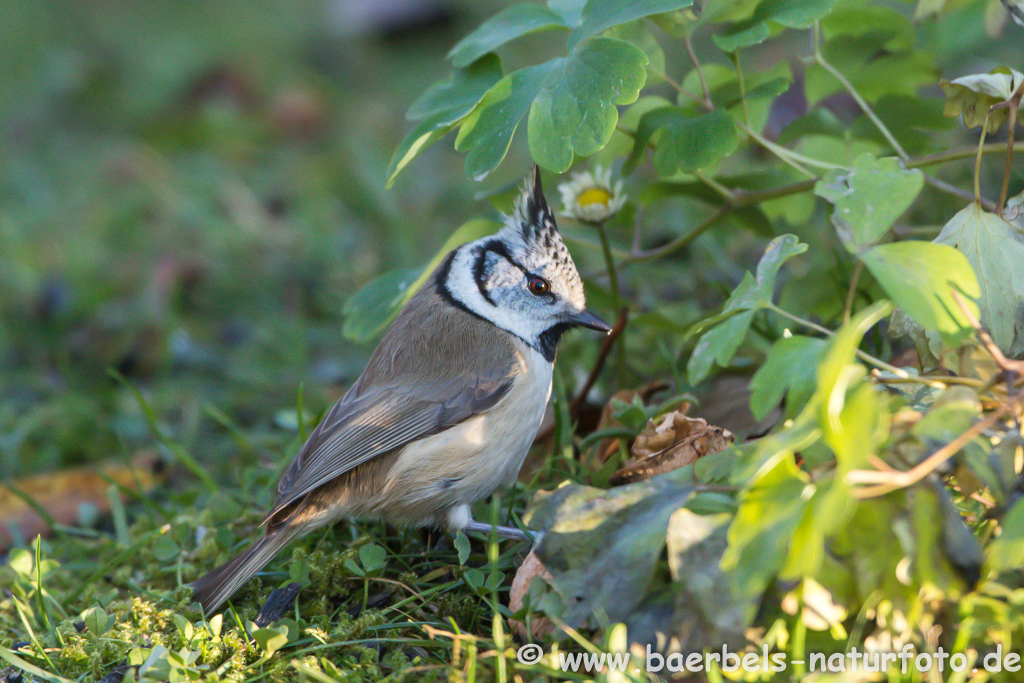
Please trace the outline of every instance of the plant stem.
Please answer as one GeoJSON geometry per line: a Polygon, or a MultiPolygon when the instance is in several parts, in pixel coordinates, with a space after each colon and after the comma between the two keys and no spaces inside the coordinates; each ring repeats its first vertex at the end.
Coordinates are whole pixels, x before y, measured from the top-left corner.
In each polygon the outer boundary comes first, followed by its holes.
{"type": "MultiPolygon", "coordinates": [[[[936,381],[926,378],[916,378],[905,370],[892,365],[872,356],[857,348],[856,355],[863,361],[894,374],[898,377],[908,380],[919,379],[923,384],[935,385],[936,381]]],[[[767,308],[785,318],[830,337],[835,336],[836,332],[784,310],[773,304],[769,304],[767,308]]]]}
{"type": "MultiPolygon", "coordinates": [[[[617,315],[623,308],[619,280],[614,258],[605,227],[605,221],[594,223],[600,238],[609,280],[609,284],[612,296],[613,307],[617,315]]],[[[625,353],[625,345],[619,340],[616,356],[616,373],[617,381],[620,385],[624,380],[626,362],[625,353]]]]}
{"type": "Polygon", "coordinates": [[[660,247],[642,252],[632,254],[619,262],[620,267],[633,263],[649,261],[672,253],[688,245],[701,234],[709,229],[722,218],[731,212],[735,205],[726,205],[687,234],[681,236],[660,247]]]}
{"type": "Polygon", "coordinates": [[[801,163],[824,169],[838,169],[844,167],[810,158],[777,144],[763,137],[748,125],[744,124],[737,124],[740,129],[783,161],[805,176],[813,178],[818,177],[802,166],[801,163]]]}
{"type": "Polygon", "coordinates": [[[880,120],[867,103],[842,73],[825,60],[820,47],[820,28],[817,20],[812,30],[813,34],[814,60],[833,76],[853,98],[856,102],[887,140],[902,160],[907,161],[909,156],[886,125],[880,120]]]}
{"type": "Polygon", "coordinates": [[[996,209],[996,212],[1001,215],[1003,211],[1008,193],[1009,183],[1012,167],[1012,157],[1014,145],[1014,136],[1018,111],[1024,91],[1024,81],[1018,87],[1014,94],[1007,100],[1009,109],[1007,149],[1006,165],[1000,195],[996,209]]]}
{"type": "Polygon", "coordinates": [[[705,184],[724,198],[728,202],[732,202],[734,199],[734,192],[717,181],[713,178],[705,174],[699,170],[695,170],[692,175],[705,184]]]}
{"type": "Polygon", "coordinates": [[[692,46],[690,33],[686,33],[684,37],[684,42],[687,52],[691,59],[694,65],[702,91],[704,98],[703,104],[709,110],[714,110],[714,105],[711,99],[710,95],[702,70],[700,63],[692,46]]]}
{"type": "Polygon", "coordinates": [[[858,282],[863,269],[863,263],[859,258],[856,262],[850,283],[844,307],[843,320],[844,324],[848,323],[851,317],[852,313],[853,302],[858,282]]]}
{"type": "MultiPolygon", "coordinates": [[[[813,173],[809,178],[773,188],[755,191],[727,188],[732,194],[732,201],[726,202],[710,217],[688,233],[654,249],[644,251],[634,248],[628,251],[611,246],[612,254],[618,258],[618,268],[635,263],[647,261],[666,256],[688,245],[697,237],[733,211],[763,202],[804,192],[813,188],[818,179],[813,173]]],[[[1007,147],[1001,143],[992,143],[986,145],[963,147],[910,159],[904,165],[909,169],[937,165],[979,155],[1003,152],[1007,147]]],[[[566,241],[595,249],[604,247],[584,237],[565,234],[566,241]]],[[[1024,154],[1024,147],[1016,146],[1013,151],[1018,154],[1024,154]]],[[[588,276],[597,276],[603,273],[589,273],[588,276]]],[[[784,153],[791,153],[789,149],[781,148],[784,153]]]]}
{"type": "Polygon", "coordinates": [[[932,176],[928,174],[924,174],[924,179],[927,184],[936,189],[969,202],[976,201],[985,209],[991,211],[996,207],[995,203],[982,197],[976,197],[971,193],[932,176]]]}
{"type": "MultiPolygon", "coordinates": [[[[924,167],[958,160],[973,157],[980,151],[984,154],[996,153],[1005,150],[1006,146],[1001,143],[991,143],[987,145],[960,147],[907,160],[905,165],[908,169],[924,167]]],[[[1018,149],[1018,153],[1024,152],[1024,150],[1018,149]]]]}
{"type": "Polygon", "coordinates": [[[980,203],[981,198],[980,193],[980,170],[982,155],[982,151],[987,132],[988,123],[991,109],[987,113],[983,124],[976,155],[974,177],[974,201],[980,203]]]}

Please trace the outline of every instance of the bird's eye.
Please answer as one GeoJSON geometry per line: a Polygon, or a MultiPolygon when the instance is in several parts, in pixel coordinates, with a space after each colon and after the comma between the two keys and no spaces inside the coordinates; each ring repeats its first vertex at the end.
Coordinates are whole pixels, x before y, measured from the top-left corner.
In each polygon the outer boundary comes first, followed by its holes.
{"type": "Polygon", "coordinates": [[[542,296],[548,294],[550,290],[550,285],[548,281],[538,276],[529,276],[527,283],[527,286],[530,293],[536,296],[542,296]]]}

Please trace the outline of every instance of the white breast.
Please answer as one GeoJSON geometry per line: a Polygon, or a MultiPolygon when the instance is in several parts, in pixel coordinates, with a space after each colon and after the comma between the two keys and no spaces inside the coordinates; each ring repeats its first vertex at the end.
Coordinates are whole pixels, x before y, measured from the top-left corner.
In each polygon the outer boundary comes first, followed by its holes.
{"type": "Polygon", "coordinates": [[[539,428],[551,391],[552,365],[535,350],[516,340],[520,363],[520,372],[508,394],[491,410],[433,436],[409,444],[402,452],[388,475],[387,493],[390,518],[417,516],[419,520],[405,519],[406,524],[430,524],[435,520],[424,518],[459,505],[468,505],[489,495],[495,490],[514,481],[539,428]],[[395,507],[396,498],[401,498],[405,504],[395,507]],[[399,508],[406,508],[409,514],[401,514],[399,508]]]}

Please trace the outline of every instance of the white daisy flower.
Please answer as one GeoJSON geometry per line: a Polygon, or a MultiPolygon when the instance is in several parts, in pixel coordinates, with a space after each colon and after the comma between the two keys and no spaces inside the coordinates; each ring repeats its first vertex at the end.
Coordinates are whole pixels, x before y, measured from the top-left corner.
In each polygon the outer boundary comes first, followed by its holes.
{"type": "Polygon", "coordinates": [[[592,223],[602,223],[619,211],[627,200],[627,196],[623,191],[623,180],[618,180],[613,187],[611,183],[611,168],[603,171],[599,164],[593,172],[587,171],[573,174],[570,181],[559,184],[558,188],[563,202],[562,214],[580,221],[592,223]]]}

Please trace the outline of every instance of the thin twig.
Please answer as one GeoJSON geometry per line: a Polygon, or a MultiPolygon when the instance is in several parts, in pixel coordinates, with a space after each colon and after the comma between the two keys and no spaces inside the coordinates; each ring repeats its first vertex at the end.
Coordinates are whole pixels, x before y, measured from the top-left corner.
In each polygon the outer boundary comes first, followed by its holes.
{"type": "Polygon", "coordinates": [[[987,133],[988,123],[991,112],[991,108],[986,114],[982,127],[977,152],[975,159],[974,180],[973,184],[974,192],[974,201],[980,204],[981,199],[980,188],[980,174],[982,155],[982,151],[987,133]]]}
{"type": "MultiPolygon", "coordinates": [[[[801,165],[801,162],[817,166],[824,163],[804,156],[792,151],[765,138],[748,125],[737,123],[737,126],[757,142],[775,155],[782,161],[796,170],[800,173],[810,178],[817,178],[817,176],[801,165]]],[[[829,164],[828,166],[838,168],[833,165],[829,164]]]]}
{"type": "Polygon", "coordinates": [[[859,498],[877,497],[899,489],[908,487],[916,483],[931,473],[940,465],[953,456],[974,439],[1004,416],[1018,402],[1019,397],[1004,404],[987,418],[978,422],[955,439],[938,450],[910,470],[893,473],[876,470],[855,470],[848,473],[846,479],[849,484],[871,484],[871,486],[855,489],[852,494],[859,498]]]}
{"type": "MultiPolygon", "coordinates": [[[[634,237],[634,245],[629,254],[612,245],[612,253],[619,258],[618,264],[620,269],[629,264],[648,261],[668,255],[687,246],[697,237],[733,211],[774,199],[790,196],[812,189],[819,178],[800,168],[810,178],[766,190],[750,191],[732,188],[733,200],[721,206],[719,210],[689,233],[679,237],[662,246],[645,251],[640,250],[636,242],[640,227],[639,222],[634,237]]],[[[1001,152],[1006,148],[1002,143],[992,143],[987,145],[964,147],[924,156],[908,160],[904,165],[909,169],[943,164],[980,154],[989,154],[1001,152]]],[[[566,240],[594,249],[602,249],[600,243],[575,235],[567,235],[566,240]]],[[[1014,149],[1014,153],[1024,153],[1024,147],[1019,146],[1014,149]]],[[[586,275],[592,277],[603,275],[601,270],[586,275]]],[[[633,136],[632,131],[621,131],[633,136]]],[[[780,148],[787,153],[791,150],[780,148]]]]}
{"type": "MultiPolygon", "coordinates": [[[[854,350],[859,359],[904,379],[911,380],[915,379],[926,384],[932,384],[933,380],[921,377],[915,377],[902,368],[898,368],[859,349],[854,350]]],[[[836,332],[791,313],[773,304],[768,304],[767,309],[792,321],[830,337],[835,336],[836,332]]]]}
{"type": "Polygon", "coordinates": [[[993,211],[997,205],[990,200],[980,197],[976,198],[971,192],[965,191],[960,188],[945,182],[928,174],[924,174],[924,179],[926,183],[936,189],[957,197],[969,202],[977,201],[986,211],[993,211]]]}
{"type": "MultiPolygon", "coordinates": [[[[570,402],[569,409],[570,422],[576,419],[586,402],[586,398],[602,371],[616,341],[622,334],[628,322],[628,309],[623,307],[620,311],[614,325],[602,342],[596,361],[586,381],[577,393],[576,397],[570,402]]],[[[540,431],[534,439],[534,443],[541,443],[551,437],[556,425],[552,424],[540,431]]]]}
{"type": "Polygon", "coordinates": [[[687,51],[694,65],[702,91],[704,98],[703,104],[709,110],[714,110],[714,104],[711,99],[710,95],[702,70],[700,63],[692,46],[690,34],[688,32],[684,37],[684,43],[687,51]]]}
{"type": "MultiPolygon", "coordinates": [[[[853,491],[857,498],[866,498],[878,496],[913,485],[934,471],[940,465],[949,459],[1014,408],[1024,396],[1019,393],[1012,396],[992,414],[978,422],[955,439],[937,450],[930,456],[909,470],[897,472],[887,465],[880,466],[879,462],[871,461],[876,470],[854,470],[847,475],[847,482],[851,484],[871,484],[853,491]]],[[[952,290],[952,295],[957,305],[975,331],[982,345],[1000,368],[1000,373],[1011,385],[1024,376],[1024,361],[1007,359],[958,292],[952,290]]]]}
{"type": "Polygon", "coordinates": [[[735,205],[725,205],[714,214],[688,233],[674,239],[666,244],[656,248],[633,254],[619,261],[620,268],[632,263],[648,261],[670,254],[686,246],[731,212],[735,205]]]}
{"type": "MultiPolygon", "coordinates": [[[[1009,180],[1012,168],[1012,158],[1014,143],[1014,136],[1018,111],[1024,91],[1024,81],[1022,81],[1015,93],[1003,104],[1010,109],[1008,125],[1007,156],[1003,182],[997,207],[997,213],[1001,215],[1004,207],[1008,192],[1009,184],[1009,180]]],[[[996,105],[995,109],[1001,105],[996,105]]]]}
{"type": "Polygon", "coordinates": [[[628,308],[622,307],[614,325],[602,342],[597,358],[589,376],[571,403],[569,412],[571,419],[575,419],[585,404],[586,398],[599,376],[616,341],[622,334],[628,322],[628,308]]]}
{"type": "MultiPolygon", "coordinates": [[[[905,167],[909,169],[935,165],[967,158],[974,157],[979,151],[979,145],[974,145],[951,149],[911,159],[905,162],[905,167]]],[[[980,146],[981,154],[988,154],[1000,152],[1007,148],[1003,143],[990,143],[980,146]]],[[[1016,149],[1017,153],[1024,153],[1024,148],[1016,149]]]]}
{"type": "Polygon", "coordinates": [[[980,323],[973,313],[967,306],[963,298],[957,291],[953,290],[951,294],[963,314],[974,329],[979,341],[1000,368],[1007,376],[1014,375],[1013,381],[1024,380],[1024,361],[1006,358],[990,334],[980,323]]]}

